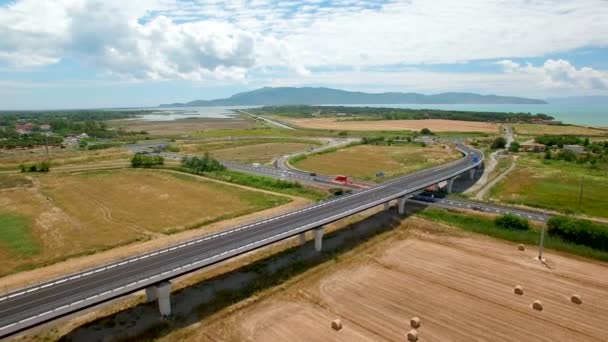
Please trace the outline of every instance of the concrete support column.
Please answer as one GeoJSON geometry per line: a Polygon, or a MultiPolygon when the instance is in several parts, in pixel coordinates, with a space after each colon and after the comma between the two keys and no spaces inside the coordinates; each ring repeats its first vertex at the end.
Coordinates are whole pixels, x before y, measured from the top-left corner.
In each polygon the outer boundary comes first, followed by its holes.
{"type": "Polygon", "coordinates": [[[469,171],[469,175],[471,180],[474,180],[475,176],[475,170],[474,168],[470,170],[469,171]]]}
{"type": "Polygon", "coordinates": [[[159,311],[163,317],[167,317],[171,315],[171,304],[170,300],[171,284],[169,281],[165,281],[155,285],[158,299],[159,311]]]}
{"type": "Polygon", "coordinates": [[[398,211],[399,215],[405,215],[406,213],[405,203],[407,198],[407,196],[402,196],[404,197],[399,198],[398,203],[398,211]]]}
{"type": "Polygon", "coordinates": [[[303,232],[299,234],[299,245],[301,246],[305,244],[306,242],[306,232],[303,232]]]}
{"type": "Polygon", "coordinates": [[[322,249],[322,242],[324,231],[324,227],[319,227],[314,230],[315,239],[314,243],[316,252],[320,252],[322,249]]]}
{"type": "Polygon", "coordinates": [[[455,178],[452,178],[448,180],[447,185],[447,193],[452,193],[453,187],[453,185],[455,178]]]}
{"type": "Polygon", "coordinates": [[[384,203],[384,210],[389,210],[390,208],[390,201],[388,201],[384,203]]]}
{"type": "Polygon", "coordinates": [[[149,302],[155,301],[157,298],[157,293],[156,286],[154,285],[149,287],[148,286],[145,290],[146,294],[146,301],[149,302]]]}

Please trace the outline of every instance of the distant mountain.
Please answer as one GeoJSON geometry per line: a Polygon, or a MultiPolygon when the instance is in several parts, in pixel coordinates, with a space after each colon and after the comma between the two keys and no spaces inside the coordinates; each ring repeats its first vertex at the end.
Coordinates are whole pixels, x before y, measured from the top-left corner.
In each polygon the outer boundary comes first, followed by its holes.
{"type": "Polygon", "coordinates": [[[162,104],[161,107],[188,107],[211,106],[264,105],[315,105],[338,104],[547,104],[544,100],[492,95],[482,95],[470,93],[458,93],[454,92],[429,95],[414,93],[400,93],[396,92],[378,93],[351,92],[337,89],[305,87],[301,88],[289,87],[281,87],[275,88],[266,87],[255,90],[236,94],[226,99],[206,100],[198,100],[185,103],[162,104]]]}

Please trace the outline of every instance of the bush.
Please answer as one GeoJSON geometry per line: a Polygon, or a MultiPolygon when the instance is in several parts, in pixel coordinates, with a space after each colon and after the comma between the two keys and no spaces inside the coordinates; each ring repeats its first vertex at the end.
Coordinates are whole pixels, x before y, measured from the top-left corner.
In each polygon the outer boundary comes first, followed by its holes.
{"type": "Polygon", "coordinates": [[[525,219],[519,217],[512,214],[506,214],[496,218],[494,222],[496,226],[501,228],[515,230],[529,230],[530,226],[529,222],[525,219]]]}
{"type": "Polygon", "coordinates": [[[515,142],[512,142],[509,148],[509,151],[512,152],[518,152],[520,148],[520,144],[518,142],[514,141],[515,142]]]}
{"type": "Polygon", "coordinates": [[[138,154],[137,154],[132,158],[131,163],[132,167],[137,168],[150,168],[156,165],[163,165],[164,163],[164,158],[161,156],[153,156],[138,154]]]}
{"type": "Polygon", "coordinates": [[[207,152],[204,157],[184,157],[182,160],[182,166],[187,169],[191,171],[199,173],[206,172],[221,171],[225,170],[225,166],[221,164],[218,160],[211,158],[207,152]]]}
{"type": "Polygon", "coordinates": [[[420,132],[421,134],[426,135],[432,135],[432,131],[431,130],[427,128],[423,128],[420,132]]]}
{"type": "Polygon", "coordinates": [[[547,223],[548,231],[549,235],[559,237],[564,240],[570,242],[583,245],[603,251],[608,251],[608,227],[594,223],[588,220],[576,219],[572,219],[565,217],[552,217],[547,223]]]}
{"type": "Polygon", "coordinates": [[[24,173],[27,172],[46,172],[50,171],[50,163],[47,161],[43,161],[37,164],[28,165],[24,164],[19,165],[20,172],[24,173]]]}

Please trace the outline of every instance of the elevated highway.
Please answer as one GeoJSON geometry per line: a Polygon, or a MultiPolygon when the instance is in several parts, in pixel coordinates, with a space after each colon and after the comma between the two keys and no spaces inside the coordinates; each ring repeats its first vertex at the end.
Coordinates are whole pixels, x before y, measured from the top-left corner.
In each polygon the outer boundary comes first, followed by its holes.
{"type": "Polygon", "coordinates": [[[166,248],[67,276],[0,296],[0,338],[5,337],[46,322],[145,288],[149,300],[158,300],[161,315],[170,315],[170,280],[202,268],[295,236],[312,230],[315,234],[315,248],[320,251],[322,247],[323,226],[373,207],[397,200],[400,214],[404,214],[406,200],[411,193],[445,180],[449,181],[460,174],[474,171],[483,161],[483,153],[461,145],[457,145],[465,157],[452,163],[395,179],[369,189],[360,190],[338,198],[322,202],[288,213],[211,235],[204,236],[166,248]]]}

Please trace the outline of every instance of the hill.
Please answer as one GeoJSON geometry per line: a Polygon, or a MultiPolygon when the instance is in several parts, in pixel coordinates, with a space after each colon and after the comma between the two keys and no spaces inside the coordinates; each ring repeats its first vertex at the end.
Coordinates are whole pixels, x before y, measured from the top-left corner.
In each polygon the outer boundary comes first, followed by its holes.
{"type": "Polygon", "coordinates": [[[300,88],[290,87],[281,87],[275,88],[265,87],[253,91],[238,93],[226,99],[204,100],[197,100],[185,103],[161,104],[160,107],[184,107],[217,106],[258,105],[314,105],[337,104],[547,104],[542,100],[516,97],[492,95],[482,95],[471,93],[459,93],[455,92],[427,95],[416,93],[400,93],[396,92],[374,93],[354,92],[328,88],[322,88],[304,87],[300,88]]]}

